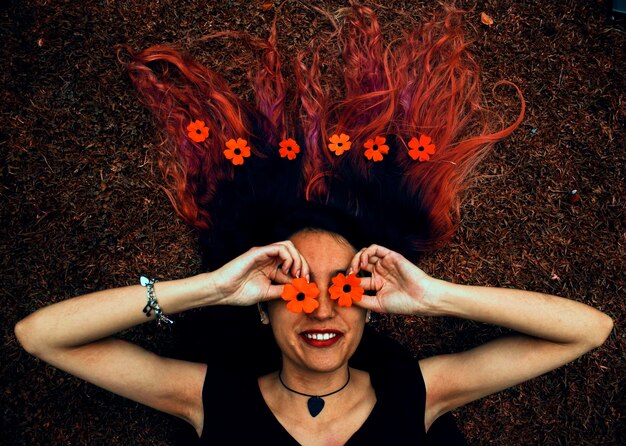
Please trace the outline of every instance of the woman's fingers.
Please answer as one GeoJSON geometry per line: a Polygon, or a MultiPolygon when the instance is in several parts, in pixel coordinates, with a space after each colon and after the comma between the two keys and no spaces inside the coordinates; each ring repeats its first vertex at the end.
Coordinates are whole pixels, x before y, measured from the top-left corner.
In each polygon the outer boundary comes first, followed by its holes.
{"type": "Polygon", "coordinates": [[[381,313],[385,312],[381,305],[380,299],[376,296],[363,295],[361,301],[355,303],[355,305],[365,309],[371,310],[375,312],[381,313]]]}
{"type": "Polygon", "coordinates": [[[363,248],[356,253],[351,261],[350,265],[349,270],[350,271],[356,274],[359,270],[360,272],[361,255],[365,250],[365,248],[363,248]]]}
{"type": "Polygon", "coordinates": [[[302,258],[300,254],[295,247],[291,241],[288,240],[283,242],[279,242],[280,245],[284,246],[288,253],[291,261],[289,264],[289,266],[283,265],[283,272],[288,275],[291,272],[292,277],[300,277],[302,265],[302,258]]]}
{"type": "Polygon", "coordinates": [[[374,277],[361,277],[360,280],[360,286],[366,291],[377,291],[374,281],[374,277]]]}
{"type": "Polygon", "coordinates": [[[259,269],[267,276],[270,281],[281,283],[287,283],[298,277],[304,277],[310,280],[310,267],[304,258],[295,247],[292,242],[288,240],[261,247],[253,248],[250,267],[259,269]]]}
{"type": "Polygon", "coordinates": [[[350,267],[355,273],[361,270],[367,270],[367,265],[374,265],[390,254],[394,254],[395,252],[382,246],[374,244],[362,249],[356,253],[351,263],[350,267]]]}
{"type": "Polygon", "coordinates": [[[267,301],[276,299],[281,297],[281,295],[283,291],[284,285],[273,285],[273,284],[268,287],[266,294],[262,296],[261,301],[267,301]]]}
{"type": "Polygon", "coordinates": [[[295,247],[291,241],[288,240],[283,242],[279,242],[278,244],[285,248],[288,255],[288,259],[281,257],[284,261],[282,268],[282,272],[287,275],[289,274],[293,277],[297,278],[310,276],[310,270],[308,264],[300,253],[295,247]]]}

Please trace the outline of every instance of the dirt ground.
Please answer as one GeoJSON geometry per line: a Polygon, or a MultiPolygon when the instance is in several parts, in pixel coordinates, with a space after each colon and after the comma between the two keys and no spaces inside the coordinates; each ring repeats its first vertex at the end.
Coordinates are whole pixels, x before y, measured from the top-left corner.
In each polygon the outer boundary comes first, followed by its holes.
{"type": "MultiPolygon", "coordinates": [[[[178,43],[220,73],[231,63],[224,46],[198,43],[195,39],[216,30],[245,30],[264,37],[276,7],[269,1],[222,1],[6,0],[0,4],[0,253],[0,316],[3,338],[0,361],[2,444],[15,445],[168,445],[177,422],[172,418],[109,393],[40,362],[19,348],[12,331],[16,321],[44,305],[98,289],[134,284],[142,272],[163,278],[181,278],[201,271],[195,233],[176,216],[161,188],[155,155],[158,139],[154,120],[139,100],[116,55],[115,44],[126,44],[137,50],[158,43],[178,43]]],[[[467,32],[475,39],[472,48],[484,67],[484,90],[498,112],[512,117],[517,109],[514,97],[499,101],[489,93],[497,79],[513,80],[522,90],[528,103],[527,115],[519,129],[483,162],[476,185],[465,196],[460,230],[448,246],[425,258],[419,267],[439,278],[460,283],[529,289],[569,297],[598,307],[616,319],[616,329],[605,345],[563,368],[455,411],[455,415],[471,445],[617,445],[624,441],[624,338],[622,332],[625,313],[624,141],[626,134],[626,36],[623,23],[612,19],[609,1],[479,1],[458,3],[474,10],[467,14],[467,32]],[[481,11],[493,17],[493,26],[481,24],[481,11]]],[[[382,316],[375,325],[422,356],[464,350],[501,334],[502,330],[469,321],[382,316]]],[[[301,1],[286,1],[279,22],[280,44],[288,50],[309,40],[319,20],[301,1]]],[[[372,5],[390,35],[438,8],[434,2],[390,1],[372,5]]],[[[164,355],[174,349],[171,334],[149,324],[124,333],[124,337],[164,355]]],[[[342,1],[319,2],[332,12],[342,1]]],[[[238,81],[242,73],[234,69],[227,78],[238,81]]]]}

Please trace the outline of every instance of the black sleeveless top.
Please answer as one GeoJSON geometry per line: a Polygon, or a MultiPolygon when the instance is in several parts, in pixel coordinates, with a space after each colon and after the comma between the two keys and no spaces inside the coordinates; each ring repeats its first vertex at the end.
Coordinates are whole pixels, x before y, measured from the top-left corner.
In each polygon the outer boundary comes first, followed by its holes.
{"type": "MultiPolygon", "coordinates": [[[[364,338],[359,349],[350,362],[352,367],[368,371],[376,395],[377,401],[370,415],[361,427],[355,432],[345,445],[379,445],[383,444],[406,445],[426,445],[426,435],[424,426],[425,386],[417,361],[398,351],[395,343],[374,334],[367,334],[364,338]]],[[[299,444],[282,426],[274,416],[265,402],[257,382],[257,376],[241,369],[230,370],[213,364],[208,366],[203,391],[204,417],[205,421],[200,445],[242,445],[263,443],[279,446],[291,446],[299,444]]]]}

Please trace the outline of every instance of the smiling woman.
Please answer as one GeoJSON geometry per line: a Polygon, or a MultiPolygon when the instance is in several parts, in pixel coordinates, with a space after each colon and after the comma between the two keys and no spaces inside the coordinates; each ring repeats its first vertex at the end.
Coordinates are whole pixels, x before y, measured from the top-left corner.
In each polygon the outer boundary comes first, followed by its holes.
{"type": "Polygon", "coordinates": [[[257,99],[254,106],[239,98],[219,75],[171,48],[159,45],[134,55],[128,67],[132,80],[161,124],[165,137],[161,162],[173,204],[180,215],[199,230],[209,271],[185,279],[173,281],[144,280],[140,285],[92,293],[42,308],[16,324],[15,334],[25,349],[48,363],[111,391],[187,421],[200,444],[352,445],[464,443],[454,426],[446,428],[446,439],[437,437],[439,422],[450,420],[449,411],[554,369],[602,344],[612,329],[612,320],[603,313],[577,301],[526,291],[455,284],[431,277],[410,261],[450,240],[458,220],[459,195],[471,170],[494,143],[508,135],[522,122],[524,101],[516,121],[507,127],[482,107],[478,65],[468,51],[457,9],[447,8],[442,19],[429,21],[387,46],[374,11],[356,3],[333,14],[317,10],[333,27],[294,59],[294,88],[288,89],[282,75],[275,21],[267,40],[236,33],[221,34],[243,40],[261,55],[260,69],[250,71],[257,99]],[[414,359],[392,341],[382,340],[365,327],[372,312],[429,317],[449,316],[501,326],[516,333],[463,352],[414,359]],[[166,359],[111,335],[156,318],[158,322],[188,310],[199,310],[191,320],[198,335],[187,337],[211,349],[203,360],[166,359]],[[339,48],[345,82],[342,99],[336,99],[322,75],[320,53],[339,48]],[[271,358],[271,344],[258,331],[269,326],[278,357],[271,358]],[[246,318],[253,312],[265,327],[246,318]],[[287,90],[296,100],[287,102],[287,90]]]}

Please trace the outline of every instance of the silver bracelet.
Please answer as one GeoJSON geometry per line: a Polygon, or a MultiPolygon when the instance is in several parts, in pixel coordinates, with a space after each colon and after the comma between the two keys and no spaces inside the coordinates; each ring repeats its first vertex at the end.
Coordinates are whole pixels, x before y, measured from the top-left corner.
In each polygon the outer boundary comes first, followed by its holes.
{"type": "Polygon", "coordinates": [[[149,279],[144,276],[140,276],[140,282],[141,286],[146,287],[147,297],[147,303],[143,310],[147,317],[151,317],[151,312],[154,311],[156,320],[159,326],[164,323],[169,324],[174,324],[174,321],[165,316],[162,311],[156,299],[156,295],[154,289],[154,284],[159,280],[152,278],[154,279],[149,279]]]}

